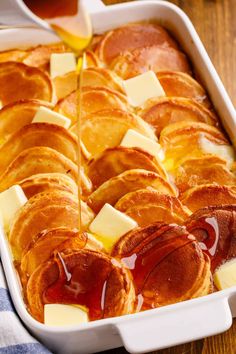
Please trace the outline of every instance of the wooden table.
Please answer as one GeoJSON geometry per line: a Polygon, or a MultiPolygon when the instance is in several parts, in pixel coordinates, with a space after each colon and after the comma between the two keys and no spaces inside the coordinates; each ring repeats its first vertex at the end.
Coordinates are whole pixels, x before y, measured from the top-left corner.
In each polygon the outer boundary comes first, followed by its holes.
{"type": "MultiPolygon", "coordinates": [[[[173,0],[171,2],[181,7],[188,15],[192,21],[204,45],[234,104],[236,107],[236,0],[173,0]]],[[[159,354],[236,354],[236,318],[230,330],[223,334],[183,345],[155,352],[159,354]]],[[[124,347],[106,352],[112,354],[119,354],[126,353],[124,347]]],[[[122,2],[118,0],[103,0],[107,4],[122,2]]]]}

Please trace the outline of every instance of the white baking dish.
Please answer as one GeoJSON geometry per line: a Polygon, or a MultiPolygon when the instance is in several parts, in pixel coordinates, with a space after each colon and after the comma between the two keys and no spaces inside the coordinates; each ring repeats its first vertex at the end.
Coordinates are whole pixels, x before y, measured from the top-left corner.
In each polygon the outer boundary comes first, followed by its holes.
{"type": "MultiPolygon", "coordinates": [[[[63,328],[55,328],[46,326],[33,319],[26,310],[22,297],[20,284],[12,260],[11,252],[7,241],[2,230],[0,230],[0,244],[1,256],[12,298],[18,313],[24,323],[34,335],[53,351],[59,353],[92,353],[118,347],[124,345],[127,350],[132,353],[143,353],[175,345],[219,333],[228,329],[232,323],[232,317],[236,316],[236,287],[200,298],[136,314],[107,319],[71,327],[63,328]]],[[[88,4],[96,34],[118,26],[124,23],[150,19],[155,19],[172,31],[190,58],[204,85],[207,89],[215,107],[232,141],[236,143],[236,120],[234,108],[193,26],[185,14],[177,7],[169,3],[161,1],[143,1],[121,4],[105,7],[100,0],[89,0],[88,4]]],[[[44,43],[56,42],[57,37],[43,30],[0,30],[0,50],[23,47],[44,43]]]]}

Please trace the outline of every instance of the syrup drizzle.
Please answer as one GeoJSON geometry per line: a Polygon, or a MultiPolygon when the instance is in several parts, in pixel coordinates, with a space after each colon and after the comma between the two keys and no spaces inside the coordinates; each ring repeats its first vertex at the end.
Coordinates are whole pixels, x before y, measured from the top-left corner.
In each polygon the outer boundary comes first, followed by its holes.
{"type": "Polygon", "coordinates": [[[197,239],[202,250],[210,257],[211,261],[211,266],[212,272],[230,256],[228,254],[230,249],[233,232],[233,217],[225,214],[219,214],[219,221],[222,217],[222,222],[219,222],[217,216],[205,217],[206,216],[201,217],[194,222],[188,229],[197,239]]]}
{"type": "Polygon", "coordinates": [[[51,303],[76,304],[81,306],[85,306],[88,310],[90,320],[95,320],[103,318],[105,307],[106,292],[108,279],[112,271],[112,265],[108,262],[102,259],[98,259],[94,258],[92,261],[88,259],[87,255],[84,255],[74,267],[73,257],[71,262],[67,257],[57,252],[55,259],[58,266],[59,274],[57,280],[49,287],[48,287],[44,293],[43,298],[44,303],[51,303]]]}
{"type": "MultiPolygon", "coordinates": [[[[78,0],[24,0],[24,2],[31,11],[38,16],[46,21],[51,27],[60,37],[64,43],[70,47],[75,53],[80,55],[86,49],[90,42],[92,37],[92,27],[90,19],[84,5],[83,0],[78,1],[78,0]]],[[[77,72],[78,77],[77,82],[77,126],[78,148],[77,158],[78,166],[78,177],[77,181],[78,189],[78,208],[79,212],[78,223],[78,228],[81,232],[81,219],[82,215],[81,198],[81,136],[80,128],[81,124],[82,96],[80,93],[82,87],[83,73],[83,67],[86,61],[85,55],[84,55],[78,59],[77,72]]]]}
{"type": "Polygon", "coordinates": [[[220,235],[219,230],[219,226],[216,218],[214,217],[207,217],[209,218],[205,218],[205,223],[209,224],[212,229],[209,233],[209,237],[203,242],[199,242],[199,244],[202,249],[203,250],[208,252],[211,257],[213,257],[216,253],[217,248],[219,240],[220,235]]]}
{"type": "Polygon", "coordinates": [[[151,240],[148,241],[149,243],[145,245],[145,240],[138,245],[139,251],[134,249],[132,253],[127,255],[121,259],[122,263],[128,268],[129,268],[133,276],[136,288],[137,299],[136,304],[136,309],[139,311],[153,307],[151,305],[146,303],[142,292],[146,282],[153,269],[157,267],[161,262],[173,252],[179,248],[193,242],[193,238],[189,234],[184,234],[180,236],[170,236],[169,241],[165,238],[161,241],[157,238],[151,241],[151,240]]]}

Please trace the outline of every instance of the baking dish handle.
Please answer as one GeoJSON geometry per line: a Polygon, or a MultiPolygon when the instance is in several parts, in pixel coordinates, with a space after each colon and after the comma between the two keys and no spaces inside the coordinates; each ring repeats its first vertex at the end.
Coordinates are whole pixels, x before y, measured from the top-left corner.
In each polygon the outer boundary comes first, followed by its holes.
{"type": "Polygon", "coordinates": [[[227,330],[232,325],[232,316],[227,298],[213,298],[209,299],[203,298],[198,299],[190,301],[180,304],[168,306],[168,308],[164,307],[158,310],[154,310],[140,313],[140,317],[136,316],[120,322],[115,325],[120,335],[124,346],[129,353],[143,353],[184,343],[220,333],[227,330]]]}

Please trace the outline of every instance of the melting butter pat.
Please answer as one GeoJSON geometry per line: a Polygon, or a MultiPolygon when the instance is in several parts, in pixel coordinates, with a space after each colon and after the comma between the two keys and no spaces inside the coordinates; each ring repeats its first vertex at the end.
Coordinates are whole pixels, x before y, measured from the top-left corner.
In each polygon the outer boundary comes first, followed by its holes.
{"type": "Polygon", "coordinates": [[[63,127],[66,129],[68,129],[71,124],[71,120],[68,118],[64,116],[45,107],[41,106],[37,111],[32,121],[32,123],[48,123],[58,125],[63,127]]]}
{"type": "Polygon", "coordinates": [[[74,54],[72,53],[52,53],[50,59],[50,72],[51,78],[54,78],[58,76],[62,76],[72,71],[76,71],[76,59],[74,54]]]}
{"type": "Polygon", "coordinates": [[[218,268],[213,277],[214,278],[214,282],[216,286],[219,290],[221,290],[234,286],[236,286],[236,259],[234,259],[232,260],[227,262],[218,268]]]}
{"type": "Polygon", "coordinates": [[[231,165],[235,159],[235,154],[234,149],[232,146],[228,145],[219,145],[212,142],[203,136],[200,136],[199,143],[201,148],[204,152],[208,154],[212,154],[224,159],[228,162],[229,165],[231,165]]]}
{"type": "Polygon", "coordinates": [[[107,242],[110,240],[112,245],[122,236],[133,229],[138,226],[136,222],[128,216],[112,207],[110,204],[106,203],[97,215],[90,225],[89,228],[92,233],[102,237],[102,243],[105,238],[107,242]]]}
{"type": "Polygon", "coordinates": [[[28,200],[24,193],[22,189],[19,185],[14,185],[0,194],[0,207],[1,217],[5,230],[8,230],[14,217],[16,213],[28,200]]]}
{"type": "Polygon", "coordinates": [[[44,322],[46,325],[53,326],[60,326],[77,325],[83,323],[87,323],[88,321],[88,314],[84,307],[80,307],[76,305],[53,304],[47,304],[45,305],[44,306],[44,322]]]}
{"type": "Polygon", "coordinates": [[[129,103],[134,107],[141,106],[147,100],[151,98],[158,97],[162,97],[166,95],[158,79],[153,71],[149,71],[145,73],[124,81],[123,82],[123,87],[127,95],[129,103]]]}
{"type": "Polygon", "coordinates": [[[160,144],[150,139],[135,131],[136,130],[129,129],[126,133],[122,140],[120,145],[126,147],[134,147],[140,148],[159,159],[162,160],[164,159],[164,154],[162,149],[161,148],[160,144]]]}

